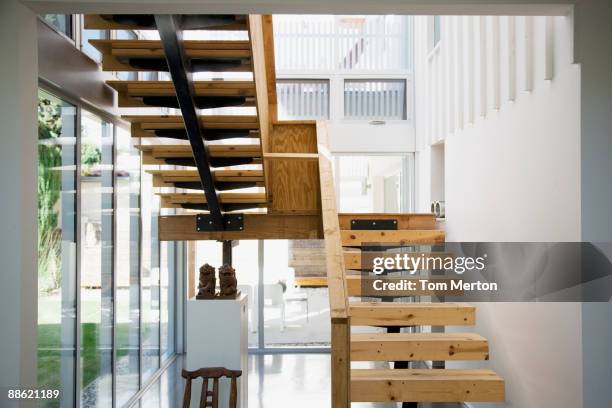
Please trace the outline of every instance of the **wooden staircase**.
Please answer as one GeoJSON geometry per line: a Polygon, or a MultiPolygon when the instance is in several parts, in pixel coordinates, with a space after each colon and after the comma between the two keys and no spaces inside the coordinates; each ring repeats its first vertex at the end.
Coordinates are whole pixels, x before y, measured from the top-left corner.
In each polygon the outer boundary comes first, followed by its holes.
{"type": "MultiPolygon", "coordinates": [[[[137,109],[145,108],[180,108],[180,114],[167,115],[133,114],[122,117],[130,123],[132,137],[137,138],[143,165],[151,167],[153,187],[165,189],[158,192],[162,208],[178,209],[178,215],[159,216],[159,240],[324,239],[331,316],[332,408],[347,407],[353,402],[499,402],[504,400],[504,380],[490,370],[473,370],[408,368],[408,362],[464,360],[489,360],[489,341],[474,333],[434,332],[402,332],[401,327],[424,328],[431,326],[470,326],[475,324],[475,306],[457,303],[379,302],[348,300],[366,295],[362,290],[363,277],[355,270],[363,270],[361,252],[371,249],[372,243],[381,243],[380,252],[388,246],[434,245],[444,242],[444,231],[438,229],[433,214],[337,214],[327,128],[325,122],[277,120],[272,16],[250,15],[181,16],[125,15],[88,15],[84,27],[92,29],[117,29],[160,30],[160,40],[90,40],[102,54],[102,68],[107,71],[162,71],[171,73],[172,81],[109,81],[108,85],[117,92],[119,107],[137,109]],[[180,41],[180,30],[243,30],[248,31],[248,40],[180,41]],[[233,81],[215,80],[193,81],[190,74],[203,71],[216,72],[252,72],[253,80],[233,81]],[[206,109],[236,106],[255,106],[256,115],[207,115],[206,109]],[[351,369],[351,361],[388,363],[389,368],[351,369]],[[385,229],[358,227],[369,220],[391,222],[393,227],[385,229]],[[351,329],[358,326],[384,327],[387,332],[363,333],[351,329]]],[[[434,294],[424,291],[418,295],[428,296],[434,294]]]]}

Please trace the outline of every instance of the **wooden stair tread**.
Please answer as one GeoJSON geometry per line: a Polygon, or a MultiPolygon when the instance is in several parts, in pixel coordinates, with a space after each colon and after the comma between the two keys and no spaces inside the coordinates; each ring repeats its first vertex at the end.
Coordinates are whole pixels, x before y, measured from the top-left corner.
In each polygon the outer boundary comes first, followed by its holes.
{"type": "MultiPolygon", "coordinates": [[[[137,57],[165,57],[163,46],[160,40],[152,40],[140,39],[136,40],[106,39],[92,39],[88,42],[101,52],[126,57],[132,56],[137,57]]],[[[204,57],[202,56],[213,57],[217,56],[224,57],[234,57],[241,58],[250,57],[251,53],[250,48],[250,42],[247,40],[184,40],[183,44],[187,57],[204,57]]]]}
{"type": "Polygon", "coordinates": [[[340,230],[341,238],[343,246],[349,246],[358,247],[364,244],[373,243],[380,243],[397,244],[401,246],[416,244],[431,244],[444,242],[445,236],[444,230],[340,230]]]}
{"type": "MultiPolygon", "coordinates": [[[[234,193],[220,192],[218,195],[220,203],[231,203],[266,204],[266,197],[265,193],[234,193]]],[[[157,195],[170,202],[177,203],[206,203],[206,198],[204,194],[200,193],[157,193],[157,195]]]]}
{"type": "MultiPolygon", "coordinates": [[[[261,146],[258,144],[242,144],[238,145],[222,144],[212,144],[207,146],[208,151],[211,157],[261,157],[261,146]]],[[[177,145],[138,145],[135,147],[144,152],[151,153],[152,157],[161,158],[192,157],[192,149],[189,144],[177,145]]]]}
{"type": "MultiPolygon", "coordinates": [[[[122,118],[131,123],[131,133],[132,137],[157,137],[154,132],[158,130],[177,130],[184,129],[184,124],[182,116],[174,115],[167,116],[151,115],[137,116],[129,115],[122,118]]],[[[206,129],[233,130],[250,130],[249,137],[253,138],[260,137],[257,116],[253,115],[204,115],[199,117],[200,126],[206,133],[206,129]]]]}
{"type": "MultiPolygon", "coordinates": [[[[193,81],[195,96],[255,96],[255,85],[253,81],[217,80],[208,80],[204,81],[193,81]]],[[[150,81],[128,80],[109,80],[105,82],[119,93],[124,93],[128,96],[175,96],[175,91],[173,82],[168,80],[150,81]]]]}
{"type": "Polygon", "coordinates": [[[505,391],[504,380],[492,370],[478,369],[403,369],[399,370],[387,369],[351,369],[351,375],[350,394],[352,402],[504,402],[505,398],[505,391]]]}
{"type": "Polygon", "coordinates": [[[351,338],[351,361],[427,361],[432,360],[436,361],[453,360],[489,360],[489,349],[487,339],[475,333],[352,333],[351,338]]]}
{"type": "MultiPolygon", "coordinates": [[[[220,203],[236,203],[259,204],[266,204],[266,197],[265,193],[243,193],[219,192],[218,195],[220,203]]],[[[200,193],[158,193],[156,194],[168,202],[175,203],[207,203],[206,198],[204,194],[200,193]]]]}
{"type": "Polygon", "coordinates": [[[443,326],[450,325],[475,325],[475,306],[463,303],[383,302],[352,302],[349,306],[351,318],[351,324],[357,326],[398,326],[421,325],[443,326]]]}
{"type": "MultiPolygon", "coordinates": [[[[252,170],[213,170],[212,174],[215,181],[225,181],[229,182],[234,181],[263,181],[263,170],[252,170]]],[[[197,170],[147,170],[147,173],[160,177],[167,182],[179,182],[200,181],[197,170]]]]}

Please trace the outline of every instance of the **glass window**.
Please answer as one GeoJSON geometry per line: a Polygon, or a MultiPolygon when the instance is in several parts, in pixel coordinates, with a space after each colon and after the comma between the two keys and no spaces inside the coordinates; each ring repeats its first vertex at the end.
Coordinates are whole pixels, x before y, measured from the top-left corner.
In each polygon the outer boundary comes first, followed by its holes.
{"type": "Polygon", "coordinates": [[[72,35],[73,30],[72,27],[72,15],[56,14],[45,14],[41,16],[43,20],[70,38],[74,37],[72,35]]]}
{"type": "Polygon", "coordinates": [[[38,356],[38,385],[46,388],[61,389],[61,401],[49,401],[40,405],[46,407],[74,406],[75,339],[76,317],[76,165],[76,107],[63,101],[42,90],[38,94],[38,356]]]}
{"type": "Polygon", "coordinates": [[[116,186],[117,204],[116,215],[117,219],[116,284],[116,360],[115,365],[117,406],[122,406],[139,390],[140,328],[139,322],[140,318],[140,158],[139,151],[134,147],[136,139],[132,138],[130,132],[117,126],[116,161],[116,186]]]}
{"type": "Polygon", "coordinates": [[[322,347],[329,346],[331,337],[330,328],[329,301],[327,288],[311,288],[301,287],[299,279],[303,277],[326,276],[324,242],[317,240],[291,241],[284,240],[265,240],[264,245],[264,313],[265,347],[322,347]]]}
{"type": "Polygon", "coordinates": [[[277,87],[278,113],[279,119],[284,120],[311,119],[329,119],[329,80],[277,80],[277,87]]]}
{"type": "Polygon", "coordinates": [[[84,53],[97,62],[101,62],[102,58],[102,54],[94,47],[89,43],[89,40],[96,39],[104,39],[108,38],[108,31],[104,30],[84,29],[80,31],[82,36],[81,43],[81,48],[84,53]]]}
{"type": "MultiPolygon", "coordinates": [[[[175,242],[168,241],[160,242],[160,263],[161,267],[160,286],[160,298],[161,302],[160,309],[161,351],[162,359],[164,360],[171,356],[175,350],[175,332],[174,328],[175,320],[175,312],[174,308],[175,302],[175,287],[177,271],[175,266],[176,256],[175,252],[176,248],[175,242]]],[[[176,212],[173,210],[162,209],[162,215],[171,215],[176,212]]]]}
{"type": "Polygon", "coordinates": [[[338,187],[338,202],[339,212],[372,213],[393,213],[409,211],[411,200],[411,194],[409,190],[410,181],[407,169],[409,160],[408,156],[367,156],[344,155],[335,157],[335,180],[338,187]]]}
{"type": "Polygon", "coordinates": [[[142,378],[143,382],[150,378],[160,366],[160,295],[159,244],[157,230],[159,210],[159,199],[155,196],[152,185],[152,175],[145,170],[156,169],[160,166],[141,166],[141,190],[142,240],[141,246],[142,256],[141,276],[142,292],[142,324],[141,331],[142,353],[142,378]]]}
{"type": "Polygon", "coordinates": [[[370,120],[406,120],[406,84],[405,80],[344,80],[344,115],[345,119],[370,120]]]}
{"type": "Polygon", "coordinates": [[[113,126],[90,112],[82,110],[81,135],[81,261],[80,281],[81,321],[81,359],[80,364],[81,406],[111,406],[112,396],[113,302],[113,139],[113,126]]]}

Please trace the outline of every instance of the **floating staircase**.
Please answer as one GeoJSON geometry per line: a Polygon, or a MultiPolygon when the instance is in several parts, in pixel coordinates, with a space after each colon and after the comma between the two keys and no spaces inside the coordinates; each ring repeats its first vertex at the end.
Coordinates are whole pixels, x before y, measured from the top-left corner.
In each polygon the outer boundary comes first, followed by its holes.
{"type": "MultiPolygon", "coordinates": [[[[404,407],[416,407],[418,402],[503,402],[505,398],[504,380],[491,370],[473,369],[450,369],[440,368],[440,362],[451,361],[488,361],[490,352],[488,340],[478,334],[467,332],[444,332],[414,331],[414,327],[471,326],[475,324],[475,307],[464,303],[372,301],[347,302],[347,322],[351,327],[364,326],[383,328],[385,332],[348,332],[349,351],[346,359],[351,362],[374,362],[387,364],[389,368],[350,368],[350,385],[348,396],[351,402],[402,402],[404,407]],[[436,362],[431,369],[409,368],[411,363],[422,366],[424,362],[436,362]]],[[[444,242],[444,231],[438,229],[433,214],[340,214],[338,222],[339,231],[336,235],[342,244],[347,297],[362,297],[363,279],[367,279],[368,265],[363,265],[363,255],[372,250],[377,256],[384,255],[384,251],[393,248],[439,244],[444,242]],[[359,276],[350,273],[355,270],[359,271],[359,276]]],[[[423,291],[414,294],[425,296],[432,296],[438,293],[423,291]]],[[[404,298],[405,294],[396,293],[404,298]]]]}
{"type": "MultiPolygon", "coordinates": [[[[335,193],[326,123],[310,121],[278,121],[276,115],[276,89],[271,15],[209,15],[159,16],[151,15],[88,15],[85,19],[85,28],[115,30],[158,30],[161,40],[89,40],[102,54],[102,68],[107,71],[168,72],[172,81],[108,81],[108,86],[117,92],[119,107],[132,109],[135,113],[122,117],[131,124],[132,137],[137,138],[143,165],[154,167],[148,169],[163,208],[177,209],[177,215],[159,216],[159,240],[317,239],[325,239],[327,279],[313,278],[329,288],[332,335],[332,408],[347,407],[353,402],[401,402],[412,407],[419,402],[500,402],[504,400],[504,380],[492,371],[479,369],[409,368],[411,362],[444,361],[483,361],[489,359],[490,345],[485,338],[470,332],[430,332],[413,328],[436,326],[471,326],[475,324],[475,306],[459,303],[442,303],[354,301],[369,294],[363,292],[366,267],[363,263],[363,253],[416,245],[436,245],[444,242],[444,231],[438,229],[433,214],[338,214],[335,202],[335,193]],[[248,40],[181,40],[183,30],[242,30],[248,32],[248,40]],[[193,80],[192,74],[200,72],[251,72],[252,80],[193,80]],[[210,115],[208,108],[255,106],[255,115],[210,115]],[[179,109],[181,114],[138,114],[143,108],[179,109]],[[388,368],[351,368],[351,362],[387,364],[388,368]],[[359,333],[357,326],[373,326],[379,332],[359,333]]],[[[437,293],[422,290],[418,295],[427,296],[437,293]]]]}

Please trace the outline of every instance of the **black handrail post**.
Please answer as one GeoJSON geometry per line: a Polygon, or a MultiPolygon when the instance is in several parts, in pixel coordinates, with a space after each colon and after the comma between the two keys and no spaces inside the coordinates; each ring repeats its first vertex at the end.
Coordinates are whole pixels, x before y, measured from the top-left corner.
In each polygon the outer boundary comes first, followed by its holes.
{"type": "Polygon", "coordinates": [[[194,91],[191,71],[182,46],[182,29],[177,17],[173,15],[155,15],[155,21],[164,50],[169,71],[174,85],[177,98],[182,114],[188,139],[191,145],[195,163],[197,168],[211,218],[215,230],[224,230],[223,218],[210,167],[210,158],[204,141],[197,114],[194,101],[194,91]]]}

